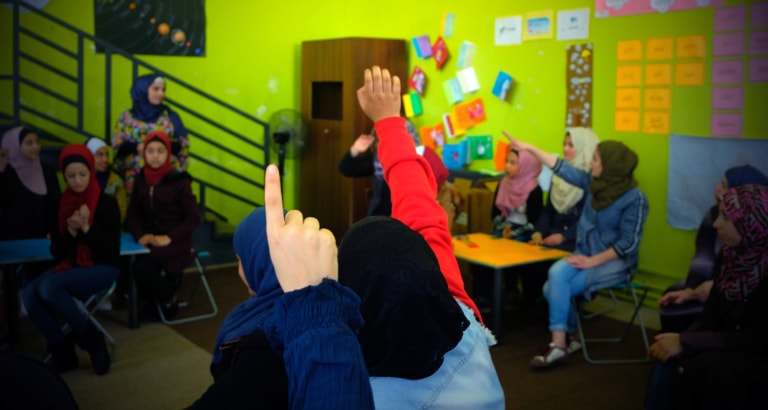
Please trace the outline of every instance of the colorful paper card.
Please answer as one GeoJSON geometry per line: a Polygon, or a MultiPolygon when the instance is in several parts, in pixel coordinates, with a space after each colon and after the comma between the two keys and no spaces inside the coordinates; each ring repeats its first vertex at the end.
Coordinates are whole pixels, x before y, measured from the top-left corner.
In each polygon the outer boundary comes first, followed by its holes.
{"type": "Polygon", "coordinates": [[[642,83],[642,67],[639,65],[631,65],[627,66],[618,66],[617,69],[616,85],[620,87],[625,86],[633,87],[636,86],[640,86],[642,83]]]}
{"type": "Polygon", "coordinates": [[[444,133],[445,137],[449,139],[453,139],[465,133],[466,129],[460,127],[458,123],[455,112],[449,112],[451,113],[443,114],[442,116],[444,128],[444,133]]]}
{"type": "Polygon", "coordinates": [[[742,135],[742,124],[743,118],[741,113],[733,114],[713,113],[711,117],[711,136],[728,137],[738,137],[742,135]]]}
{"type": "Polygon", "coordinates": [[[494,45],[498,46],[507,45],[512,45],[521,44],[522,40],[522,16],[518,16],[502,17],[496,18],[494,24],[494,45]]]}
{"type": "Polygon", "coordinates": [[[466,103],[460,103],[454,106],[454,110],[459,127],[464,128],[470,128],[479,124],[486,120],[486,112],[481,98],[476,99],[466,103]]]}
{"type": "Polygon", "coordinates": [[[423,113],[421,99],[418,93],[412,92],[413,93],[406,94],[402,96],[403,106],[405,113],[406,117],[412,117],[420,115],[423,113]]]}
{"type": "Polygon", "coordinates": [[[546,11],[530,12],[525,14],[525,21],[523,33],[523,40],[527,41],[543,39],[548,39],[553,37],[554,23],[554,13],[551,9],[546,11]]]}
{"type": "Polygon", "coordinates": [[[430,40],[428,35],[424,35],[417,37],[413,37],[412,42],[418,58],[427,59],[432,56],[432,49],[430,40]]]}
{"type": "Polygon", "coordinates": [[[722,61],[712,61],[712,77],[711,82],[714,84],[731,84],[742,83],[744,76],[743,60],[724,60],[722,61]]]}
{"type": "Polygon", "coordinates": [[[642,60],[642,40],[627,40],[617,42],[617,61],[623,62],[624,61],[637,61],[642,60]]]}
{"type": "Polygon", "coordinates": [[[449,53],[445,42],[440,35],[432,47],[433,58],[435,59],[437,69],[440,70],[443,66],[449,57],[449,53]]]}
{"type": "Polygon", "coordinates": [[[751,10],[751,27],[768,27],[768,2],[760,2],[752,4],[751,10]]]}
{"type": "Polygon", "coordinates": [[[447,168],[452,169],[458,169],[469,163],[469,148],[467,140],[463,140],[454,144],[447,144],[443,146],[443,161],[447,168]]]}
{"type": "Polygon", "coordinates": [[[739,56],[744,54],[745,48],[745,36],[743,32],[736,32],[732,33],[715,34],[713,38],[712,53],[714,57],[733,56],[739,56]]]}
{"type": "Polygon", "coordinates": [[[444,127],[442,123],[440,123],[433,126],[420,127],[419,131],[421,138],[422,144],[431,148],[442,147],[445,142],[444,132],[443,131],[444,127]]]}
{"type": "Polygon", "coordinates": [[[669,112],[652,112],[646,111],[643,116],[643,132],[650,134],[669,134],[669,112]]]}
{"type": "Polygon", "coordinates": [[[720,31],[743,30],[746,25],[746,5],[720,8],[715,9],[714,26],[715,31],[720,31]]]}
{"type": "Polygon", "coordinates": [[[646,60],[669,60],[673,58],[673,51],[674,39],[671,37],[665,37],[663,38],[652,38],[647,40],[646,51],[646,60]]]}
{"type": "Polygon", "coordinates": [[[706,55],[705,44],[706,44],[704,35],[695,35],[693,36],[683,36],[677,38],[677,58],[704,58],[706,55]]]}
{"type": "Polygon", "coordinates": [[[668,88],[646,88],[644,91],[644,105],[645,109],[668,110],[671,108],[671,90],[668,88]]]}
{"type": "Polygon", "coordinates": [[[640,88],[620,88],[616,90],[616,108],[631,108],[640,109],[640,88]]]}
{"type": "Polygon", "coordinates": [[[509,143],[499,140],[496,145],[496,149],[494,153],[494,163],[496,171],[501,171],[505,170],[505,166],[507,153],[509,149],[509,143]]]}
{"type": "Polygon", "coordinates": [[[635,110],[617,110],[615,113],[615,130],[618,131],[634,132],[639,131],[640,127],[640,112],[635,110]]]}
{"type": "Polygon", "coordinates": [[[743,87],[712,87],[712,110],[743,110],[743,87]]]}
{"type": "Polygon", "coordinates": [[[453,12],[444,12],[442,17],[441,24],[441,35],[446,38],[452,37],[453,33],[455,16],[453,12]]]}
{"type": "Polygon", "coordinates": [[[414,66],[413,72],[409,78],[408,83],[409,87],[415,90],[419,95],[423,95],[425,90],[426,80],[426,75],[424,71],[418,66],[414,66]]]}
{"type": "Polygon", "coordinates": [[[446,98],[449,104],[455,104],[463,100],[463,95],[462,91],[461,86],[457,78],[452,78],[443,82],[443,90],[446,98]]]}
{"type": "Polygon", "coordinates": [[[557,40],[568,40],[587,39],[589,36],[589,28],[590,8],[586,8],[582,9],[557,11],[557,40]]]}
{"type": "Polygon", "coordinates": [[[675,84],[679,86],[694,86],[703,85],[704,81],[704,62],[695,62],[693,63],[677,63],[675,67],[675,84]]]}
{"type": "Polygon", "coordinates": [[[671,64],[648,64],[645,68],[645,85],[660,85],[662,86],[671,84],[672,67],[671,64]]]}
{"type": "Polygon", "coordinates": [[[492,94],[503,101],[506,101],[508,95],[513,83],[513,78],[507,73],[503,71],[499,71],[492,90],[492,94]]]}
{"type": "Polygon", "coordinates": [[[768,30],[763,30],[759,31],[753,31],[749,33],[750,38],[749,43],[749,53],[752,55],[757,55],[768,54],[768,30]]]}
{"type": "Polygon", "coordinates": [[[462,92],[466,94],[475,92],[480,88],[478,80],[475,72],[474,67],[469,67],[460,70],[456,72],[456,78],[458,79],[462,92]]]}
{"type": "Polygon", "coordinates": [[[768,58],[761,59],[753,59],[749,61],[749,82],[768,82],[768,58]]]}
{"type": "Polygon", "coordinates": [[[463,41],[460,46],[459,50],[459,54],[457,60],[457,67],[461,69],[466,68],[471,66],[476,49],[476,45],[474,43],[467,41],[463,41]]]}
{"type": "Polygon", "coordinates": [[[469,152],[470,160],[483,159],[493,159],[492,138],[490,135],[486,135],[482,136],[468,136],[467,138],[469,142],[469,152]]]}

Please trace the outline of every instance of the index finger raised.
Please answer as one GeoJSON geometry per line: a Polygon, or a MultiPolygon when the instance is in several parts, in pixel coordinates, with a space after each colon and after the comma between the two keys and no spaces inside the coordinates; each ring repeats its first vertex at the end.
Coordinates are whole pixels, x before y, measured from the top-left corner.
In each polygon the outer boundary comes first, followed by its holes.
{"type": "Polygon", "coordinates": [[[283,209],[283,202],[280,181],[280,177],[278,169],[273,163],[266,168],[264,190],[265,214],[267,231],[273,230],[282,226],[285,224],[283,209]]]}

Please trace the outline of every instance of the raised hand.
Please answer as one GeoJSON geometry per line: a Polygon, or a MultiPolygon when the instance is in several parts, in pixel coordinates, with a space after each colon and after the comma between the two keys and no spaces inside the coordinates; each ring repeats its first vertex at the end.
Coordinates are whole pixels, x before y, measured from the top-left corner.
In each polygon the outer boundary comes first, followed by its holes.
{"type": "Polygon", "coordinates": [[[375,123],[384,118],[400,116],[401,96],[401,86],[399,76],[392,77],[388,69],[382,69],[378,66],[374,66],[364,71],[364,85],[357,91],[358,101],[364,113],[375,123]]]}
{"type": "Polygon", "coordinates": [[[535,146],[533,145],[517,139],[509,134],[505,131],[502,131],[503,135],[509,140],[510,144],[515,150],[520,151],[524,150],[528,151],[535,146]]]}
{"type": "Polygon", "coordinates": [[[284,215],[279,173],[275,165],[269,165],[266,171],[264,188],[265,194],[266,229],[271,258],[280,284],[285,293],[306,287],[320,284],[324,278],[337,280],[338,276],[337,248],[334,234],[327,229],[321,229],[316,218],[309,217],[305,219],[300,211],[293,210],[284,215]]]}
{"type": "Polygon", "coordinates": [[[369,134],[361,134],[355,141],[351,147],[350,150],[352,157],[356,157],[361,154],[367,151],[371,146],[375,140],[373,136],[369,134]]]}

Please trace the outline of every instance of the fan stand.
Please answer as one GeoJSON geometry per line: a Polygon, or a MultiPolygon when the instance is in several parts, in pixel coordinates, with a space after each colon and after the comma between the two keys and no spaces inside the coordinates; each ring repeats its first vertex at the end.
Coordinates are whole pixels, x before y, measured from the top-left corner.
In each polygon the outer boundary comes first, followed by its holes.
{"type": "Polygon", "coordinates": [[[276,144],[278,144],[278,168],[280,176],[281,190],[283,186],[284,172],[284,167],[286,151],[286,145],[291,136],[290,132],[278,131],[273,134],[273,139],[276,144]]]}

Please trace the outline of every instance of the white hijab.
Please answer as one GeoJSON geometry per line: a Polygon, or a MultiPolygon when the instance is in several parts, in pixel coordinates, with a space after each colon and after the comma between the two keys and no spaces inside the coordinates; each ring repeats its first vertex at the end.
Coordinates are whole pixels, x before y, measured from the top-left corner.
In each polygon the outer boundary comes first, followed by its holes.
{"type": "MultiPolygon", "coordinates": [[[[590,161],[596,148],[600,141],[595,133],[590,129],[582,127],[573,127],[566,130],[570,136],[576,152],[573,160],[569,162],[574,167],[587,172],[590,170],[590,161]]],[[[554,208],[560,213],[565,213],[578,203],[582,198],[584,194],[582,189],[568,183],[557,175],[553,175],[552,180],[552,185],[549,197],[554,208]]]]}

